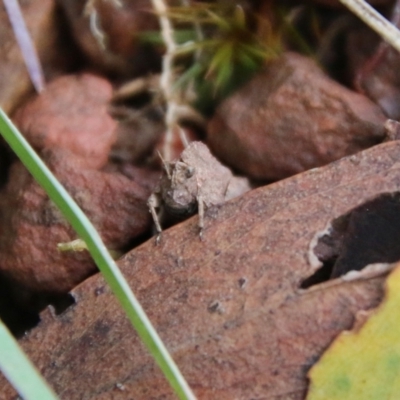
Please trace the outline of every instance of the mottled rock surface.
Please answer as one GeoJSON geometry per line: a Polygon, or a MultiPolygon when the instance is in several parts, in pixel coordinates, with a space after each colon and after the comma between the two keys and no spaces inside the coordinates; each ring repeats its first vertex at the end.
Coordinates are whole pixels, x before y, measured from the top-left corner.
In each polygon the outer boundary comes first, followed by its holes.
{"type": "Polygon", "coordinates": [[[133,2],[101,1],[59,0],[70,26],[73,36],[84,54],[94,67],[111,73],[129,76],[140,73],[147,72],[159,64],[159,58],[153,49],[138,38],[138,34],[146,30],[158,30],[157,19],[152,12],[151,3],[146,0],[137,0],[133,2]],[[96,29],[92,29],[95,24],[96,29]]]}
{"type": "MultiPolygon", "coordinates": [[[[11,170],[9,182],[0,196],[0,271],[32,292],[59,293],[66,292],[97,270],[88,252],[60,252],[57,248],[58,243],[68,242],[77,238],[73,230],[65,220],[60,212],[26,170],[20,163],[16,163],[11,170]]],[[[150,190],[141,186],[121,175],[86,169],[82,159],[63,149],[52,149],[42,153],[43,159],[82,209],[94,225],[108,248],[112,250],[122,250],[136,237],[150,228],[150,217],[146,203],[150,190]]]]}
{"type": "Polygon", "coordinates": [[[38,149],[49,148],[55,146],[68,149],[80,157],[88,168],[101,168],[106,164],[112,144],[115,142],[117,122],[108,114],[108,105],[112,95],[112,86],[106,79],[89,74],[69,75],[58,78],[48,85],[45,91],[32,99],[17,111],[14,119],[16,124],[32,146],[38,149]]]}
{"type": "Polygon", "coordinates": [[[211,149],[223,162],[256,179],[278,180],[303,171],[320,166],[374,145],[383,139],[385,117],[379,108],[366,97],[349,90],[327,77],[314,62],[303,56],[293,53],[286,54],[267,65],[263,71],[256,76],[247,84],[221,104],[209,125],[207,141],[211,149]]]}

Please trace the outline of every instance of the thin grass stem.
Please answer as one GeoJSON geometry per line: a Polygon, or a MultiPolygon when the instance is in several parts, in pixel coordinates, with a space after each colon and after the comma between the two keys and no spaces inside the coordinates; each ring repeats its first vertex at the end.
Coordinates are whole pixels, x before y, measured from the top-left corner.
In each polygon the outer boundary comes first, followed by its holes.
{"type": "Polygon", "coordinates": [[[191,390],[151,323],[129,286],[121,272],[112,258],[94,227],[80,208],[39,157],[6,115],[0,107],[0,132],[11,147],[36,180],[44,189],[51,199],[55,203],[81,239],[85,242],[91,255],[102,274],[121,304],[125,312],[142,340],[158,364],[174,390],[180,399],[191,400],[196,399],[191,390]]]}
{"type": "Polygon", "coordinates": [[[0,370],[15,389],[25,400],[57,400],[58,398],[51,388],[48,385],[25,354],[2,321],[0,319],[0,370]]]}

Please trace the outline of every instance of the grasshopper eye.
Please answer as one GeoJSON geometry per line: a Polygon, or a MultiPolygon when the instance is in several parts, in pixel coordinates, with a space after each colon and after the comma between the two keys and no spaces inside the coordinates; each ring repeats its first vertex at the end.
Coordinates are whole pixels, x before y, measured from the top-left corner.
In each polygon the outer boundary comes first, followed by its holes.
{"type": "Polygon", "coordinates": [[[186,178],[190,178],[194,175],[195,171],[195,168],[193,167],[189,167],[186,169],[185,176],[186,174],[186,178]]]}

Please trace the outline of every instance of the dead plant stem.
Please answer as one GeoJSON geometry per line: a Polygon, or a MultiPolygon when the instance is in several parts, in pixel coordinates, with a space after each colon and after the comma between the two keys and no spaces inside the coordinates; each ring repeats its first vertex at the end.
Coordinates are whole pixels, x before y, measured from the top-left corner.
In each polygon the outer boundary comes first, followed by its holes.
{"type": "Polygon", "coordinates": [[[167,161],[171,161],[172,153],[171,149],[173,140],[174,130],[177,124],[177,110],[179,106],[176,97],[173,86],[174,82],[174,60],[176,51],[178,46],[174,38],[174,30],[171,22],[167,15],[168,7],[164,0],[152,0],[153,7],[158,15],[161,30],[161,34],[166,48],[163,58],[162,67],[162,72],[160,80],[160,85],[166,104],[166,111],[165,118],[166,130],[163,151],[163,158],[167,161]]]}
{"type": "Polygon", "coordinates": [[[380,35],[380,36],[398,51],[400,52],[400,31],[390,22],[386,19],[367,3],[363,0],[339,0],[364,22],[380,35]]]}

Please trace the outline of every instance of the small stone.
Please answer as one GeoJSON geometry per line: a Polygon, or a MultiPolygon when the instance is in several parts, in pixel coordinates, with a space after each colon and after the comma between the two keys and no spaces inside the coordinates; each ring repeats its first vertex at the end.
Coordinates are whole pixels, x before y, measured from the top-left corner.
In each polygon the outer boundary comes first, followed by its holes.
{"type": "Polygon", "coordinates": [[[159,56],[154,49],[138,37],[138,33],[157,30],[158,26],[157,18],[152,11],[151,3],[147,0],[123,1],[103,1],[61,0],[59,2],[63,9],[72,31],[73,36],[84,54],[94,67],[103,71],[119,75],[131,76],[154,70],[159,64],[159,56]],[[93,21],[97,27],[93,30],[93,21]]]}
{"type": "MultiPolygon", "coordinates": [[[[400,60],[398,52],[385,42],[381,42],[372,56],[363,63],[358,69],[356,76],[355,83],[359,91],[363,93],[379,105],[387,117],[395,120],[400,119],[400,78],[397,70],[400,60]]],[[[396,26],[400,27],[400,16],[397,16],[396,26]]]]}
{"type": "MultiPolygon", "coordinates": [[[[35,182],[23,165],[18,162],[12,166],[8,184],[0,196],[0,271],[6,276],[32,292],[53,293],[62,293],[70,290],[96,271],[96,267],[88,252],[60,252],[57,248],[57,244],[72,241],[78,237],[57,208],[49,199],[42,188],[35,182]]],[[[121,175],[86,169],[83,160],[65,149],[53,149],[43,152],[42,158],[92,222],[109,250],[122,251],[131,243],[133,239],[150,228],[150,215],[147,208],[146,201],[150,191],[121,175]]]]}
{"type": "MultiPolygon", "coordinates": [[[[317,4],[325,6],[334,8],[338,8],[338,7],[342,8],[345,6],[336,0],[313,0],[313,3],[317,3],[317,4]]],[[[369,0],[368,3],[374,6],[381,6],[393,4],[391,0],[369,0]]]]}
{"type": "Polygon", "coordinates": [[[115,140],[117,122],[108,113],[107,108],[112,95],[112,88],[110,83],[105,79],[88,74],[72,75],[60,77],[49,84],[44,92],[34,98],[17,111],[14,118],[15,122],[32,146],[38,149],[49,148],[55,146],[62,147],[70,150],[82,158],[86,167],[98,169],[106,164],[111,147],[115,140]]]}
{"type": "Polygon", "coordinates": [[[222,103],[209,124],[207,142],[211,149],[222,161],[243,173],[256,179],[269,180],[278,180],[315,167],[321,166],[374,145],[383,140],[385,133],[384,126],[385,118],[380,109],[367,98],[348,89],[328,78],[312,60],[295,53],[287,53],[270,63],[246,85],[222,103]]]}

